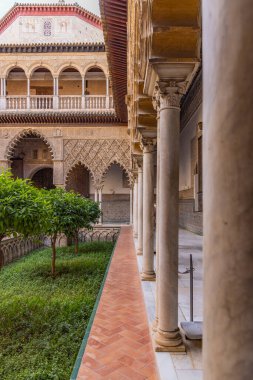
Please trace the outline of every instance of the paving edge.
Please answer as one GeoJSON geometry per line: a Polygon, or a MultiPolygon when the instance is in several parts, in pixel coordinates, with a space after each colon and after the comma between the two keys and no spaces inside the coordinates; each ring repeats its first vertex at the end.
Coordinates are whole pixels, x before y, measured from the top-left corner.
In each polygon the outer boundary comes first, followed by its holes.
{"type": "Polygon", "coordinates": [[[76,359],[70,379],[71,380],[76,380],[80,368],[87,344],[88,340],[91,330],[95,317],[99,304],[103,291],[105,284],[109,271],[114,254],[117,246],[118,240],[120,236],[121,230],[115,242],[115,245],[113,249],[112,254],[106,269],[100,288],[95,302],[94,307],[87,326],[78,354],[76,359]]]}

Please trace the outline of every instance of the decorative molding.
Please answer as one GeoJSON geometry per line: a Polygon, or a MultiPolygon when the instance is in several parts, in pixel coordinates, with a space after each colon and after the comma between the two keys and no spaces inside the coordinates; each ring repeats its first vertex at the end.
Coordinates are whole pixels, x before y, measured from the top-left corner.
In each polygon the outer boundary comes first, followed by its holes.
{"type": "Polygon", "coordinates": [[[201,68],[187,93],[182,102],[181,113],[181,131],[183,130],[191,118],[199,107],[203,101],[202,80],[202,70],[201,68]]]}
{"type": "Polygon", "coordinates": [[[4,54],[9,53],[32,53],[36,54],[47,53],[63,53],[94,52],[105,52],[105,47],[104,43],[70,43],[66,44],[56,43],[52,43],[50,44],[29,44],[31,45],[25,44],[18,45],[8,44],[0,45],[0,53],[4,54]]]}
{"type": "Polygon", "coordinates": [[[130,141],[127,139],[117,140],[119,139],[96,139],[92,140],[64,140],[64,163],[65,181],[71,169],[78,164],[84,165],[91,173],[96,188],[101,188],[103,184],[106,172],[107,172],[112,164],[115,163],[119,164],[126,172],[130,183],[132,178],[131,169],[131,160],[130,141]]]}

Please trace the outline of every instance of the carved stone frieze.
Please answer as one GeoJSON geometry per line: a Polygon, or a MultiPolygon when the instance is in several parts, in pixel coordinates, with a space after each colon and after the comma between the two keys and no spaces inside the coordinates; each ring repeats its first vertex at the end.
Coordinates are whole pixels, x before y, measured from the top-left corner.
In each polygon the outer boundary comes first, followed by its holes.
{"type": "Polygon", "coordinates": [[[96,188],[100,188],[103,184],[105,175],[109,168],[114,163],[118,164],[126,171],[130,183],[132,178],[131,169],[131,162],[130,141],[127,139],[122,140],[116,139],[96,139],[90,140],[64,140],[64,163],[65,181],[70,170],[78,164],[83,164],[91,173],[96,188]]]}

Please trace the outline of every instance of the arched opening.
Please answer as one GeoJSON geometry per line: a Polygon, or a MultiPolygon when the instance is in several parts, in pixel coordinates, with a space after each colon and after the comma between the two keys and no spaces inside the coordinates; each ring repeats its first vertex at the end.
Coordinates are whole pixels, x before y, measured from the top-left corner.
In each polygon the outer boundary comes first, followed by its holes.
{"type": "Polygon", "coordinates": [[[30,105],[32,109],[49,109],[53,108],[53,104],[54,84],[53,77],[50,71],[47,68],[41,67],[34,71],[31,77],[30,82],[30,89],[31,101],[30,99],[31,104],[30,105]]]}
{"type": "Polygon", "coordinates": [[[35,187],[39,188],[43,188],[48,190],[51,189],[55,188],[54,184],[53,183],[53,169],[51,168],[42,168],[44,169],[39,169],[32,177],[31,179],[35,187]]]}
{"type": "Polygon", "coordinates": [[[16,67],[12,69],[11,69],[7,77],[6,82],[6,105],[7,109],[26,109],[27,103],[27,78],[25,72],[22,68],[16,67]]]}
{"type": "Polygon", "coordinates": [[[103,196],[102,208],[103,214],[103,223],[130,223],[130,189],[128,176],[125,170],[117,163],[113,163],[108,170],[104,177],[103,196]]]}
{"type": "Polygon", "coordinates": [[[6,80],[6,92],[7,96],[14,96],[27,95],[27,78],[25,72],[22,68],[16,67],[10,70],[6,80]]]}
{"type": "Polygon", "coordinates": [[[80,73],[77,69],[69,67],[63,70],[59,77],[59,96],[60,94],[59,103],[59,107],[62,109],[81,109],[82,103],[82,78],[80,73]]]}
{"type": "Polygon", "coordinates": [[[87,198],[91,197],[90,196],[90,173],[88,169],[83,165],[79,164],[76,166],[69,172],[66,183],[66,190],[69,191],[73,191],[87,198]]]}
{"type": "Polygon", "coordinates": [[[53,164],[52,155],[48,146],[44,140],[38,135],[35,132],[29,131],[19,139],[10,156],[11,166],[12,173],[15,178],[31,178],[31,173],[34,173],[41,169],[48,168],[53,168],[53,164]]]}
{"type": "Polygon", "coordinates": [[[59,95],[68,95],[70,94],[80,96],[82,95],[82,78],[80,73],[77,69],[70,67],[71,68],[67,68],[62,71],[59,77],[59,95]]]}
{"type": "Polygon", "coordinates": [[[106,77],[103,71],[103,70],[98,67],[91,67],[86,73],[85,79],[86,81],[85,95],[92,95],[90,96],[99,95],[103,95],[103,96],[107,95],[107,92],[106,77]]]}

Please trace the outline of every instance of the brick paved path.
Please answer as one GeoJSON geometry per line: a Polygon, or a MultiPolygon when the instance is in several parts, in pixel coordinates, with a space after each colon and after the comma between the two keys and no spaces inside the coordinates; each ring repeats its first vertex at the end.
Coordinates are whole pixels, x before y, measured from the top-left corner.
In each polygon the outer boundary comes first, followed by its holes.
{"type": "Polygon", "coordinates": [[[120,234],[100,302],[94,321],[77,378],[79,380],[98,380],[102,379],[113,380],[124,380],[128,379],[135,380],[158,380],[158,378],[148,325],[135,254],[131,227],[123,227],[120,234]]]}

